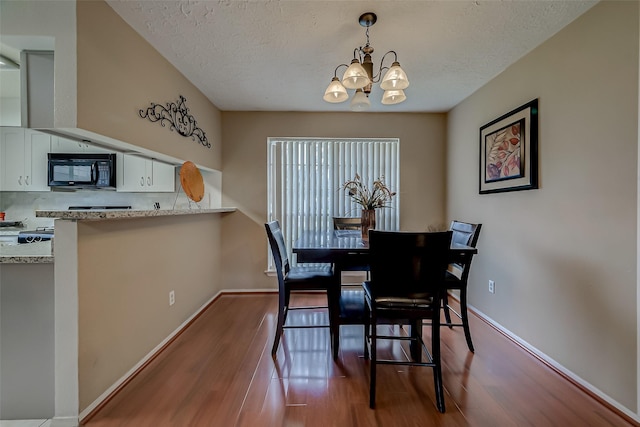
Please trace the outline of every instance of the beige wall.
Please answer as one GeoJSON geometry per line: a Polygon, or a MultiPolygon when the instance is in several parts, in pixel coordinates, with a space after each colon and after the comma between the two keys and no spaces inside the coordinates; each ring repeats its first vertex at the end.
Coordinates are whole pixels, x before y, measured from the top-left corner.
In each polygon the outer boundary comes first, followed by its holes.
{"type": "Polygon", "coordinates": [[[78,230],[79,362],[79,387],[81,412],[141,360],[222,288],[219,278],[220,266],[220,214],[200,214],[174,217],[154,217],[143,219],[79,222],[78,230]],[[169,306],[169,293],[175,291],[175,305],[169,306]]]}
{"type": "Polygon", "coordinates": [[[636,282],[638,95],[638,2],[604,2],[597,5],[545,43],[523,58],[458,106],[449,114],[447,216],[483,223],[478,255],[471,271],[469,301],[474,307],[579,377],[634,412],[637,408],[637,363],[636,282]],[[540,190],[487,195],[478,195],[478,129],[487,122],[535,98],[539,98],[540,190]],[[488,279],[496,280],[496,294],[488,293],[488,279]]]}
{"type": "MultiPolygon", "coordinates": [[[[78,358],[80,411],[84,410],[221,289],[220,270],[221,214],[204,214],[162,218],[79,223],[78,232],[79,353],[78,358]],[[168,295],[170,290],[176,290],[176,304],[169,308],[168,295]]],[[[79,1],[77,5],[78,119],[77,127],[144,148],[214,169],[221,169],[221,114],[203,95],[136,33],[104,1],[79,1]],[[187,98],[187,105],[212,144],[211,149],[138,116],[138,110],[146,108],[151,102],[164,103],[177,100],[180,94],[187,98]]]]}
{"type": "Polygon", "coordinates": [[[78,109],[77,127],[183,160],[190,160],[200,165],[217,170],[221,169],[220,112],[202,93],[128,25],[103,1],[82,0],[77,2],[77,53],[78,75],[77,83],[78,109]],[[184,137],[157,122],[153,123],[138,116],[138,110],[147,108],[153,103],[164,105],[178,100],[179,95],[185,96],[189,113],[195,117],[198,127],[204,130],[212,148],[207,148],[188,137],[184,137]]]}
{"type": "Polygon", "coordinates": [[[400,139],[401,187],[400,227],[406,230],[426,229],[429,225],[442,223],[444,219],[444,166],[446,116],[442,114],[382,114],[332,113],[223,112],[223,206],[237,206],[238,212],[223,218],[223,282],[225,288],[238,289],[260,289],[276,287],[275,278],[263,275],[267,265],[267,244],[264,224],[266,220],[266,152],[267,137],[396,137],[400,139]]]}

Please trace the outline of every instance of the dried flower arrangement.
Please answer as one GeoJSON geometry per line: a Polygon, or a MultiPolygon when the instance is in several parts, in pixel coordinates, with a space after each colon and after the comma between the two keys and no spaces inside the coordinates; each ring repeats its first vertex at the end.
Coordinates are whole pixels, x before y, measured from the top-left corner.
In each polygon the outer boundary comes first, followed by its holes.
{"type": "Polygon", "coordinates": [[[346,181],[340,188],[346,190],[348,194],[357,204],[361,205],[363,209],[368,210],[385,207],[388,207],[392,197],[396,195],[396,192],[390,190],[384,182],[384,175],[375,180],[371,189],[364,184],[360,176],[356,172],[355,179],[346,181]]]}

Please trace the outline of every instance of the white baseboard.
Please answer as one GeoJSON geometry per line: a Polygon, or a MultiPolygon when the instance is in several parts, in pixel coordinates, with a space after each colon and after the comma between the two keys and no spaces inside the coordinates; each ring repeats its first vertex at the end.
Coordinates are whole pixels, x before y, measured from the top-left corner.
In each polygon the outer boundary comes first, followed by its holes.
{"type": "Polygon", "coordinates": [[[584,388],[636,422],[640,422],[640,414],[634,413],[598,388],[594,386],[547,355],[496,322],[491,318],[473,306],[469,305],[469,310],[473,311],[476,315],[496,329],[547,365],[580,386],[584,388]]]}
{"type": "Polygon", "coordinates": [[[75,417],[54,417],[51,421],[49,425],[51,427],[78,427],[79,425],[79,419],[75,417]]]}

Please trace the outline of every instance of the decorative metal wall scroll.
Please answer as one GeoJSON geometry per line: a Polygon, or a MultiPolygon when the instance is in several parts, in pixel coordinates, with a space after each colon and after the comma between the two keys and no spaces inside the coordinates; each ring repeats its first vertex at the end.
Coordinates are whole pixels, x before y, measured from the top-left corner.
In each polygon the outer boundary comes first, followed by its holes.
{"type": "Polygon", "coordinates": [[[170,130],[175,130],[181,135],[185,137],[191,137],[195,142],[197,137],[199,143],[208,148],[211,148],[211,144],[208,140],[203,130],[197,126],[197,122],[193,116],[189,114],[189,109],[185,106],[186,99],[180,94],[178,102],[167,102],[165,107],[159,104],[153,103],[145,110],[139,110],[139,114],[141,118],[147,118],[152,122],[159,122],[164,128],[166,123],[170,123],[170,130]]]}

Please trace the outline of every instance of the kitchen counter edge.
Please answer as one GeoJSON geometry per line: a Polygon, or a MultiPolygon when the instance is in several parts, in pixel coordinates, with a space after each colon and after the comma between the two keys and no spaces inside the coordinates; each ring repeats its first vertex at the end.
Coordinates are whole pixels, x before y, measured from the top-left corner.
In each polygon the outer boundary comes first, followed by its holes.
{"type": "Polygon", "coordinates": [[[0,254],[0,264],[41,264],[54,263],[54,255],[10,255],[0,254]]]}
{"type": "Polygon", "coordinates": [[[119,219],[142,218],[148,217],[171,216],[217,213],[236,212],[236,207],[222,207],[224,208],[206,209],[193,209],[171,210],[35,210],[35,217],[60,219],[67,220],[98,220],[119,219]]]}

